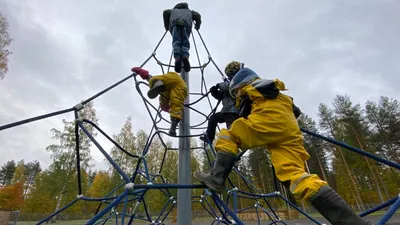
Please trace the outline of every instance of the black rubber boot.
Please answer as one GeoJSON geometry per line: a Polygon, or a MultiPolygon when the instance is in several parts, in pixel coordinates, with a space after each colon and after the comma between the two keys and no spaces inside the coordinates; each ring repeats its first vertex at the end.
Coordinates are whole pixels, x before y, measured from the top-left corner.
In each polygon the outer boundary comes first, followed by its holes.
{"type": "Polygon", "coordinates": [[[333,225],[370,225],[370,223],[365,221],[359,216],[353,212],[353,211],[341,197],[332,189],[328,186],[323,186],[311,199],[311,203],[329,222],[333,225]]]}
{"type": "Polygon", "coordinates": [[[169,133],[171,136],[175,136],[177,135],[176,132],[177,125],[179,124],[180,120],[179,118],[171,117],[171,124],[170,128],[169,133]]]}
{"type": "Polygon", "coordinates": [[[152,99],[156,98],[159,94],[160,93],[166,90],[165,86],[163,82],[159,80],[158,80],[154,82],[150,90],[149,90],[147,94],[150,99],[152,99]]]}
{"type": "Polygon", "coordinates": [[[181,68],[182,64],[181,66],[182,62],[179,60],[175,60],[175,67],[174,68],[176,73],[180,73],[181,72],[181,68]]]}
{"type": "Polygon", "coordinates": [[[234,165],[236,155],[231,153],[225,152],[217,152],[213,168],[207,173],[203,172],[196,172],[194,176],[201,182],[203,183],[209,188],[215,192],[219,193],[219,194],[223,192],[225,188],[225,182],[229,175],[234,165]]]}
{"type": "Polygon", "coordinates": [[[191,68],[190,64],[189,59],[185,57],[186,58],[183,58],[184,71],[185,70],[187,72],[189,72],[191,68]]]}
{"type": "Polygon", "coordinates": [[[210,139],[207,134],[206,132],[204,133],[198,138],[201,138],[199,139],[203,141],[210,140],[210,139]],[[206,139],[207,136],[208,139],[206,139]]]}

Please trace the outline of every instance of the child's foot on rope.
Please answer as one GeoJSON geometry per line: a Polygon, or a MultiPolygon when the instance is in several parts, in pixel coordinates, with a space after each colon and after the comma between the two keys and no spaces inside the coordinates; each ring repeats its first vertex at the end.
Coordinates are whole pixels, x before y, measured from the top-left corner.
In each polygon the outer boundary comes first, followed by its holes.
{"type": "Polygon", "coordinates": [[[191,68],[189,60],[187,57],[185,57],[183,58],[184,70],[187,72],[189,72],[191,68]]]}
{"type": "Polygon", "coordinates": [[[205,133],[201,134],[201,136],[199,136],[200,140],[204,141],[208,141],[212,143],[213,142],[213,138],[212,140],[208,135],[207,132],[203,132],[205,133]]]}
{"type": "Polygon", "coordinates": [[[205,137],[205,133],[203,133],[200,137],[199,135],[199,139],[202,141],[205,141],[206,140],[205,137]]]}
{"type": "Polygon", "coordinates": [[[175,59],[175,67],[174,68],[176,73],[180,73],[181,71],[181,60],[179,59],[175,59]]]}

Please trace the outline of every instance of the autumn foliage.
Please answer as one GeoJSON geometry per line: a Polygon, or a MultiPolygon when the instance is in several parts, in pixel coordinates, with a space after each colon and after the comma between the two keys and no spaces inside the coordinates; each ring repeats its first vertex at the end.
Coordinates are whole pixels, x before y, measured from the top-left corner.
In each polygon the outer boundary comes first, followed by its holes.
{"type": "Polygon", "coordinates": [[[23,194],[23,185],[22,181],[17,183],[9,186],[6,186],[0,189],[0,210],[7,211],[17,210],[21,209],[24,203],[23,194]]]}

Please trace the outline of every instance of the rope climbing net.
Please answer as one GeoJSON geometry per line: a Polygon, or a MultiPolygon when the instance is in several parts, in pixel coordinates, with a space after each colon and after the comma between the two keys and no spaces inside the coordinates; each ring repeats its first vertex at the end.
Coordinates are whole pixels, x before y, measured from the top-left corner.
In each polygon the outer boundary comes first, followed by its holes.
{"type": "MultiPolygon", "coordinates": [[[[142,87],[148,88],[148,83],[137,80],[136,73],[128,76],[93,96],[70,108],[0,126],[0,131],[31,122],[66,113],[73,112],[75,117],[75,127],[76,145],[75,150],[78,184],[77,198],[37,223],[43,224],[79,201],[98,201],[99,205],[95,214],[86,224],[104,224],[114,218],[117,224],[131,224],[136,220],[144,220],[152,224],[163,224],[176,206],[177,198],[171,194],[170,189],[201,189],[203,194],[192,196],[192,203],[199,203],[213,220],[211,224],[244,224],[239,218],[238,214],[247,211],[255,212],[259,225],[263,217],[269,219],[270,224],[285,224],[270,203],[270,198],[278,198],[295,209],[316,224],[322,224],[287,199],[280,191],[273,167],[272,171],[275,192],[264,193],[251,182],[249,178],[242,174],[238,167],[234,166],[232,173],[236,174],[244,184],[245,189],[239,189],[237,184],[228,178],[225,196],[225,200],[215,193],[210,191],[202,184],[167,184],[161,174],[168,150],[179,150],[167,146],[162,135],[168,135],[167,129],[160,126],[161,122],[171,123],[164,118],[160,108],[153,105],[142,93],[142,87]],[[135,80],[135,87],[143,102],[152,122],[152,127],[144,148],[140,155],[132,154],[109,136],[93,122],[84,118],[80,118],[78,112],[83,109],[85,105],[124,82],[131,79],[135,80]],[[102,198],[92,198],[83,195],[80,170],[79,129],[81,129],[101,152],[124,181],[102,198]],[[98,131],[121,151],[136,161],[136,168],[133,174],[127,174],[102,147],[86,128],[89,124],[98,131]],[[151,189],[158,189],[166,196],[167,200],[158,216],[152,217],[149,212],[145,199],[146,193],[151,189]],[[156,136],[160,140],[164,148],[164,153],[158,171],[152,171],[148,168],[146,157],[156,136]],[[237,203],[240,198],[249,199],[255,203],[249,207],[239,208],[237,203]],[[133,183],[138,176],[143,177],[147,184],[133,183]],[[137,210],[141,204],[144,210],[143,216],[137,210]],[[114,194],[122,187],[124,191],[120,194],[114,194]],[[132,206],[134,210],[126,210],[132,206]]],[[[210,63],[214,65],[224,81],[224,75],[214,61],[199,31],[197,31],[197,36],[201,41],[208,56],[208,61],[202,64],[194,35],[192,35],[192,41],[196,53],[198,66],[192,66],[191,69],[199,69],[201,76],[199,93],[190,93],[191,96],[201,96],[192,102],[184,105],[205,119],[201,123],[190,126],[191,129],[196,130],[206,129],[207,122],[210,116],[215,113],[220,103],[218,101],[214,106],[210,99],[204,74],[204,70],[210,63]],[[198,103],[206,100],[210,108],[208,113],[202,112],[194,107],[198,103]]],[[[301,129],[305,133],[342,147],[392,167],[400,170],[400,164],[386,160],[365,151],[335,140],[307,130],[301,129]]],[[[362,217],[390,206],[389,210],[383,215],[378,224],[384,224],[390,219],[400,206],[400,199],[398,195],[387,202],[360,214],[362,217]]],[[[172,53],[168,64],[162,63],[156,56],[156,52],[168,32],[165,32],[152,53],[140,67],[144,66],[153,58],[160,67],[163,74],[171,69],[172,53]]],[[[204,150],[208,166],[212,166],[212,159],[216,154],[213,145],[206,139],[200,147],[194,147],[189,150],[204,150]]],[[[200,137],[201,133],[187,136],[177,136],[181,138],[200,137]]],[[[238,156],[238,160],[245,153],[241,152],[238,156]]]]}

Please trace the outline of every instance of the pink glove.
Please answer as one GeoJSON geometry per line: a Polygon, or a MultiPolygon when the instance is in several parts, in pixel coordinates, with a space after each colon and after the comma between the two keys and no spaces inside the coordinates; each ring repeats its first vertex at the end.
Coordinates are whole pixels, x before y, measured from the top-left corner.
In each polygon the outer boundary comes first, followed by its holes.
{"type": "Polygon", "coordinates": [[[140,75],[142,79],[146,80],[149,76],[149,72],[146,70],[139,67],[133,67],[131,70],[131,71],[136,73],[136,74],[140,75]]]}
{"type": "Polygon", "coordinates": [[[169,112],[170,108],[170,107],[171,106],[167,105],[160,104],[161,109],[166,112],[169,112]]]}

